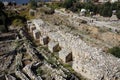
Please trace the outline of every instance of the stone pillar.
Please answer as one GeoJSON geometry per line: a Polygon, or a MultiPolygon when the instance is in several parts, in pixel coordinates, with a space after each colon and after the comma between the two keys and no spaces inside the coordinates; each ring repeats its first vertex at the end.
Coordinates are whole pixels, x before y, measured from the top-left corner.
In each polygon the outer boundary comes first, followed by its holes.
{"type": "Polygon", "coordinates": [[[48,44],[48,49],[52,52],[56,52],[60,50],[59,43],[55,41],[50,41],[48,44]]]}
{"type": "Polygon", "coordinates": [[[30,32],[33,32],[34,29],[35,31],[36,27],[32,25],[31,27],[30,25],[30,32]]]}
{"type": "Polygon", "coordinates": [[[72,53],[70,49],[66,49],[64,48],[60,51],[59,52],[59,58],[65,63],[72,61],[72,53]]]}
{"type": "Polygon", "coordinates": [[[35,30],[37,29],[33,30],[33,36],[35,40],[36,38],[36,40],[40,38],[40,34],[39,30],[35,30]]]}

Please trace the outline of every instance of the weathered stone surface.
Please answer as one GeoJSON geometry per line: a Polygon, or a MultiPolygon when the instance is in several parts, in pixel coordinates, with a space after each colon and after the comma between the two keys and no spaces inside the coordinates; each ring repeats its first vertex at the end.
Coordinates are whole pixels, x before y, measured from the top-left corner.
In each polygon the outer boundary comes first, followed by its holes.
{"type": "Polygon", "coordinates": [[[31,69],[31,68],[33,64],[32,62],[31,64],[27,65],[23,68],[23,70],[30,78],[34,80],[37,76],[35,75],[31,69]]]}
{"type": "Polygon", "coordinates": [[[41,80],[43,79],[39,76],[34,79],[36,80],[41,80]]]}
{"type": "Polygon", "coordinates": [[[66,63],[67,62],[73,61],[72,60],[72,53],[70,49],[63,48],[63,50],[62,48],[60,52],[59,50],[59,57],[62,61],[66,63]]]}
{"type": "Polygon", "coordinates": [[[42,65],[41,68],[43,70],[47,70],[45,72],[46,80],[54,80],[52,79],[57,80],[67,80],[65,79],[67,76],[60,68],[59,70],[55,68],[52,68],[50,64],[46,63],[42,65]]]}
{"type": "Polygon", "coordinates": [[[40,27],[44,27],[45,24],[44,23],[41,19],[36,19],[31,22],[35,25],[35,26],[37,30],[40,30],[40,27]]]}
{"type": "Polygon", "coordinates": [[[22,80],[29,80],[25,75],[25,74],[20,71],[15,71],[15,74],[22,80]]]}
{"type": "Polygon", "coordinates": [[[30,32],[33,32],[34,29],[35,31],[36,27],[34,25],[32,26],[30,26],[30,32]]]}
{"type": "Polygon", "coordinates": [[[34,61],[38,61],[39,59],[37,55],[36,54],[38,53],[36,49],[31,46],[31,44],[24,44],[27,50],[27,52],[31,57],[34,61]]]}
{"type": "Polygon", "coordinates": [[[23,54],[22,53],[18,53],[16,57],[16,66],[19,67],[19,66],[23,66],[22,62],[22,58],[23,54]]]}
{"type": "Polygon", "coordinates": [[[6,80],[16,80],[16,78],[10,75],[5,75],[6,80]]]}
{"type": "Polygon", "coordinates": [[[48,49],[52,52],[56,52],[60,50],[59,43],[54,41],[50,41],[48,44],[48,49]]]}

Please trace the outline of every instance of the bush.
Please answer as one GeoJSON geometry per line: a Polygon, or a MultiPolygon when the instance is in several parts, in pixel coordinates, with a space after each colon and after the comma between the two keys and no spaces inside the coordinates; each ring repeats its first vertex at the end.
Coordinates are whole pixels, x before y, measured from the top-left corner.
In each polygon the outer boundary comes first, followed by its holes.
{"type": "Polygon", "coordinates": [[[116,57],[120,58],[120,47],[116,46],[117,47],[114,47],[110,49],[109,48],[109,53],[110,53],[116,57]]]}
{"type": "Polygon", "coordinates": [[[40,67],[38,69],[37,67],[36,73],[37,71],[37,75],[39,75],[39,76],[45,73],[43,71],[40,67]]]}
{"type": "Polygon", "coordinates": [[[7,32],[6,29],[4,25],[0,25],[0,32],[7,32]]]}
{"type": "Polygon", "coordinates": [[[120,19],[120,10],[118,10],[116,14],[118,19],[120,19]]]}
{"type": "Polygon", "coordinates": [[[20,26],[20,27],[24,26],[24,24],[22,20],[20,19],[16,19],[11,23],[15,26],[20,26]]]}

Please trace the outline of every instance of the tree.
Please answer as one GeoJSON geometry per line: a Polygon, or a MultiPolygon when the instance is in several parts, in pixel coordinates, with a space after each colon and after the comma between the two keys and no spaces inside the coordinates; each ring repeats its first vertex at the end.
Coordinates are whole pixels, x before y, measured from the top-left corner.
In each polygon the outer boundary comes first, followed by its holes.
{"type": "Polygon", "coordinates": [[[107,17],[111,17],[112,15],[112,10],[111,3],[109,2],[106,3],[101,5],[99,12],[101,16],[107,17]]]}
{"type": "Polygon", "coordinates": [[[36,9],[37,7],[37,2],[34,0],[30,0],[29,5],[30,8],[32,9],[36,9]]]}
{"type": "Polygon", "coordinates": [[[5,8],[3,3],[0,1],[0,9],[4,9],[5,8]]]}
{"type": "Polygon", "coordinates": [[[120,58],[120,47],[116,46],[117,47],[114,47],[110,49],[109,50],[110,53],[115,56],[119,58],[120,58]]]}
{"type": "Polygon", "coordinates": [[[64,5],[65,8],[68,9],[72,7],[73,6],[73,2],[74,3],[78,0],[65,0],[64,5]]]}
{"type": "Polygon", "coordinates": [[[118,16],[116,17],[120,19],[120,10],[118,10],[116,14],[118,16]]]}
{"type": "Polygon", "coordinates": [[[7,22],[8,18],[7,20],[7,15],[4,13],[5,12],[0,9],[0,31],[3,32],[8,32],[8,28],[7,24],[8,24],[7,22]]]}

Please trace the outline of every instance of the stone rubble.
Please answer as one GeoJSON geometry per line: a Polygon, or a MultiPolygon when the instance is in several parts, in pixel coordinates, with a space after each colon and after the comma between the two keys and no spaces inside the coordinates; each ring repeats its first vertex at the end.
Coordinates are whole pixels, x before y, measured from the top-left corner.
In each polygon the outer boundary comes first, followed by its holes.
{"type": "Polygon", "coordinates": [[[16,78],[10,75],[5,75],[6,80],[16,80],[16,78]]]}

